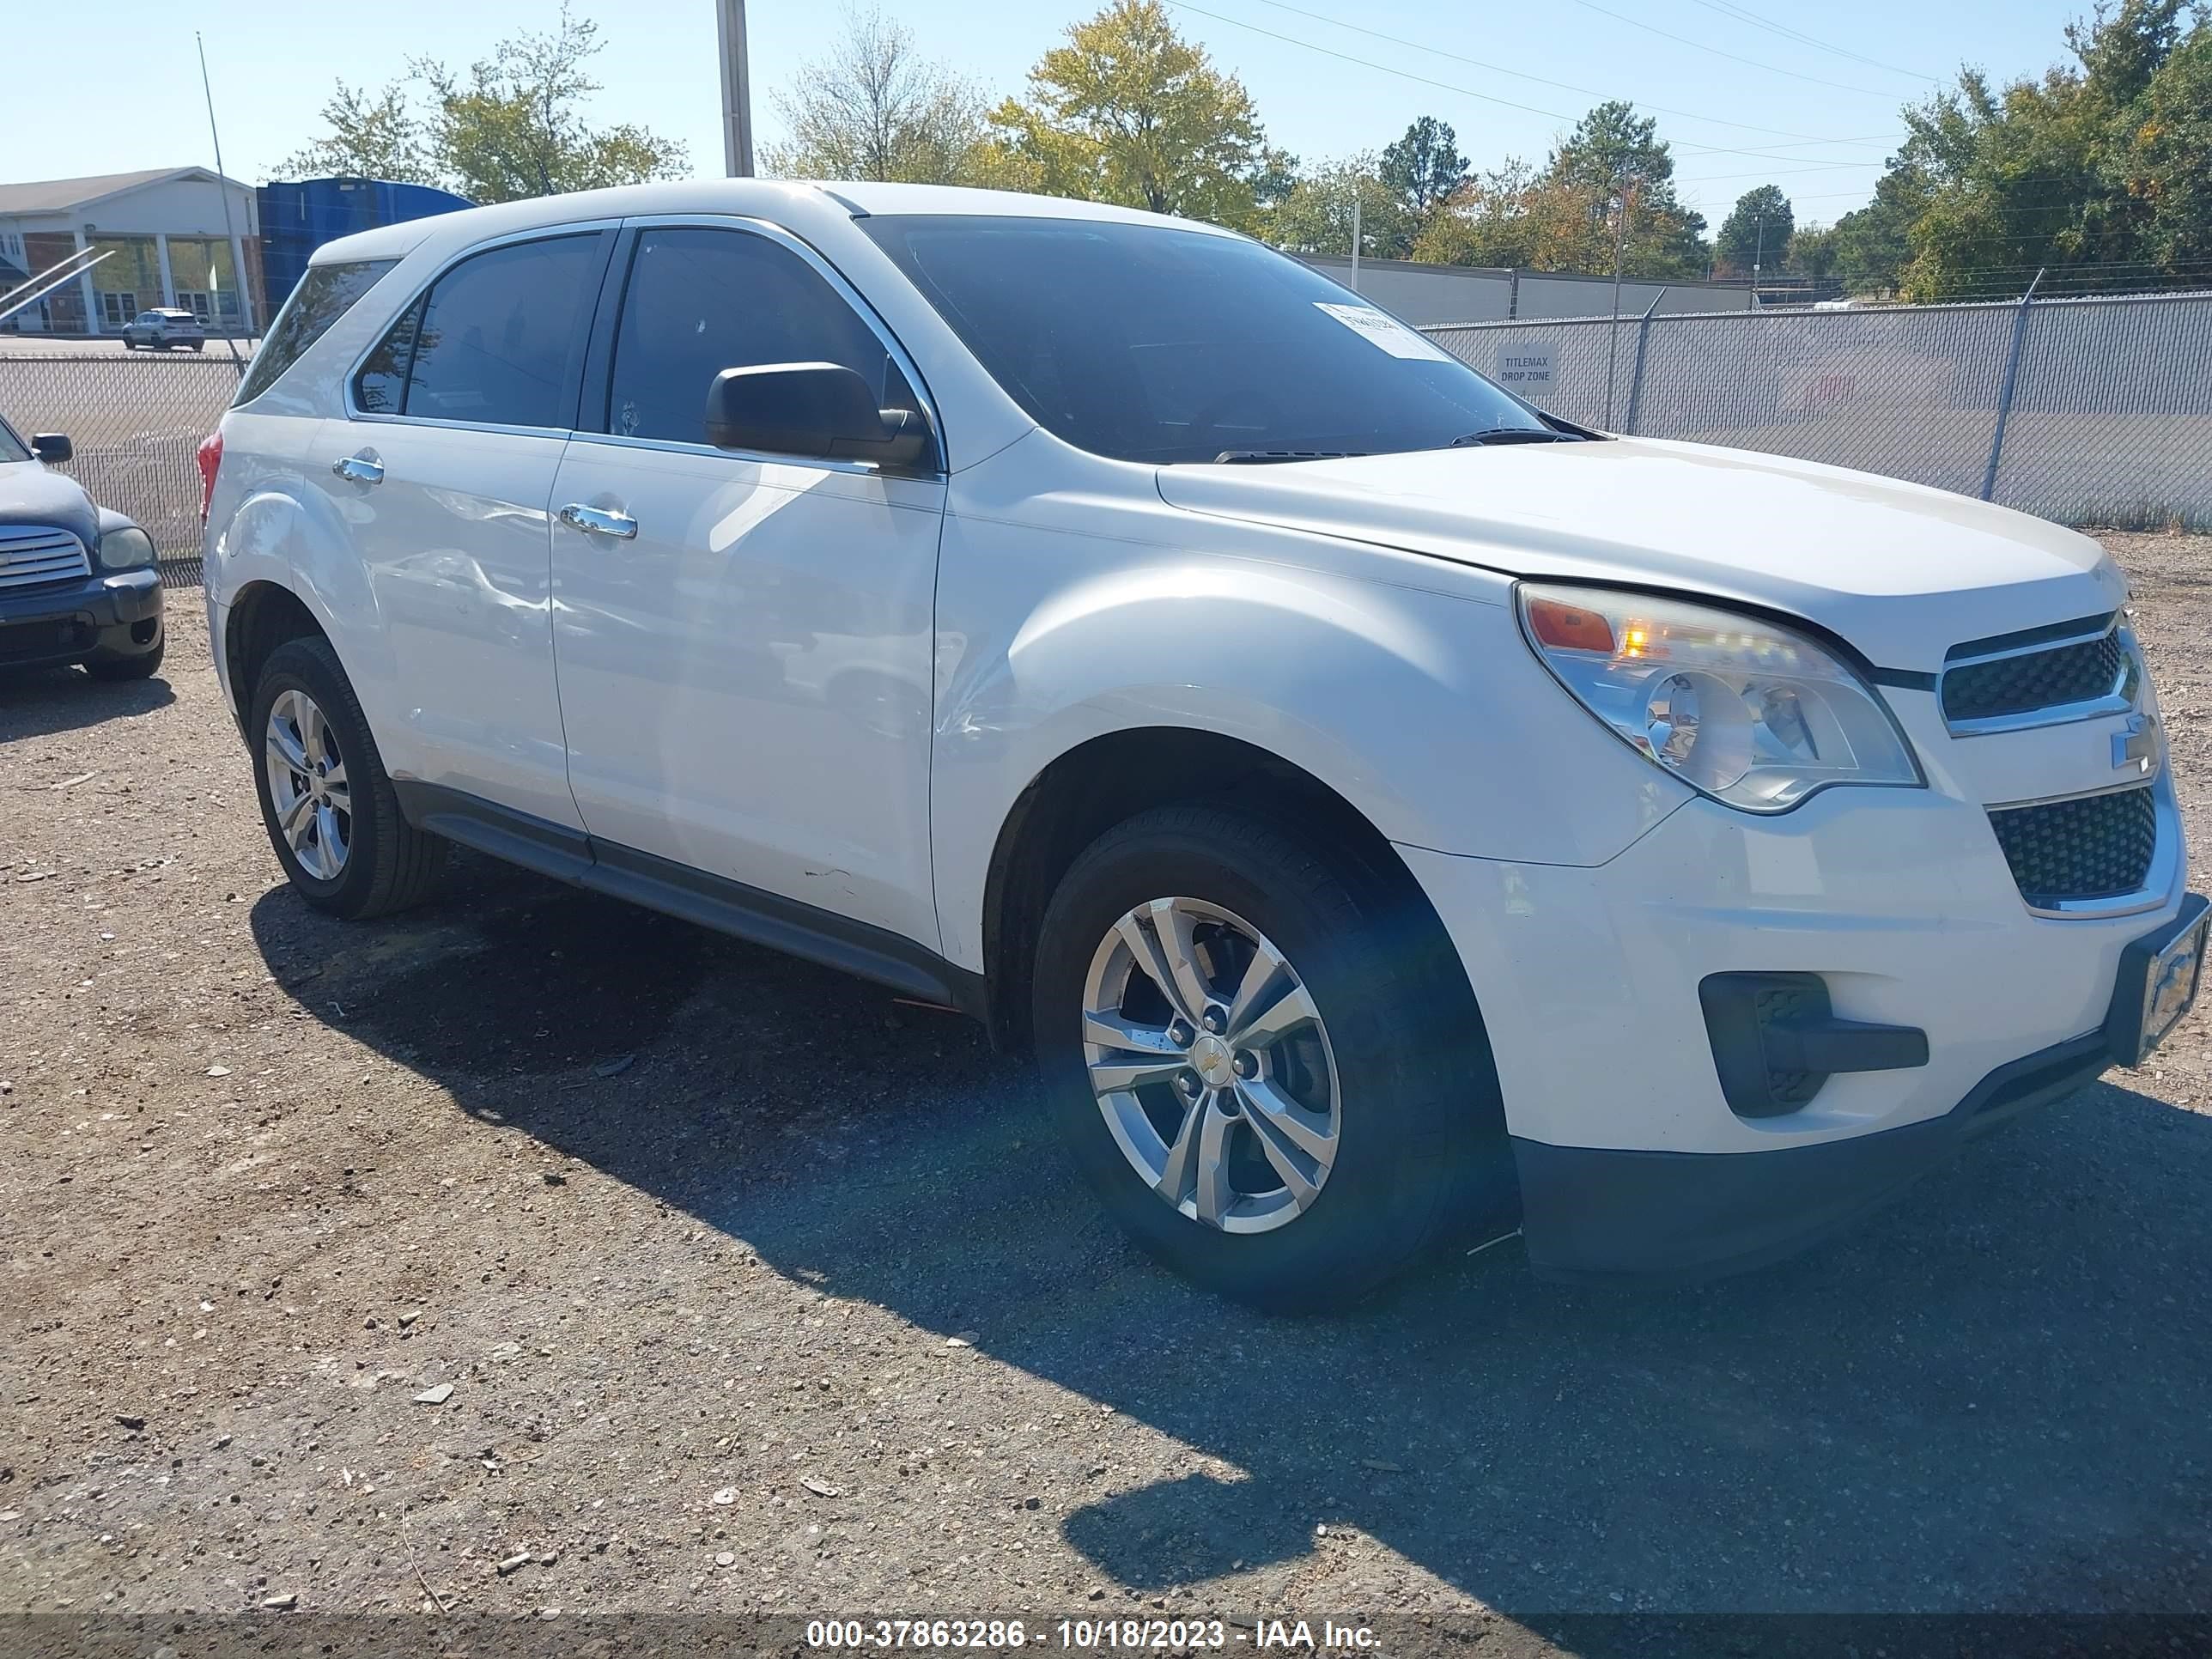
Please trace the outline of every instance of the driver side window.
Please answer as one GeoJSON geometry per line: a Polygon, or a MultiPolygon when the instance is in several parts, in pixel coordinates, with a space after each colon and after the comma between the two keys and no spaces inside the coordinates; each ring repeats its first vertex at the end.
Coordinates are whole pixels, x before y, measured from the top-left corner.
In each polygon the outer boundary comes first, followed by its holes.
{"type": "Polygon", "coordinates": [[[799,256],[764,237],[738,230],[679,226],[644,229],[637,238],[618,323],[610,377],[605,430],[617,436],[703,443],[705,401],[714,378],[725,369],[795,362],[830,362],[852,368],[876,389],[880,407],[919,410],[915,394],[878,337],[831,286],[799,256]]]}

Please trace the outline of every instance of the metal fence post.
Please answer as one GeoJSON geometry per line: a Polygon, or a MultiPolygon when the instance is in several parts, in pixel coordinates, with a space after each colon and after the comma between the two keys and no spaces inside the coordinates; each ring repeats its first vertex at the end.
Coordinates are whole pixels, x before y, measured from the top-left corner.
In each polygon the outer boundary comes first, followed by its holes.
{"type": "Polygon", "coordinates": [[[2045,272],[2039,269],[2020,303],[2002,386],[1993,436],[1979,498],[1986,501],[1993,500],[2006,431],[2014,397],[2018,365],[2034,293],[2045,272]]]}
{"type": "Polygon", "coordinates": [[[1644,380],[1650,325],[1653,314],[1668,290],[1663,285],[1640,319],[1630,389],[1621,430],[1632,436],[1636,432],[1641,392],[1644,380]]]}

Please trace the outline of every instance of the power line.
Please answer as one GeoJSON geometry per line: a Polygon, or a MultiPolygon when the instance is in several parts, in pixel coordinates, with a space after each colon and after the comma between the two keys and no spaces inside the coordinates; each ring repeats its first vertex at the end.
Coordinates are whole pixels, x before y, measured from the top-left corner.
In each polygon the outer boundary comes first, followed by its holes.
{"type": "Polygon", "coordinates": [[[1765,180],[1812,173],[1868,168],[1886,169],[1887,163],[1868,161],[1819,162],[1792,169],[1768,169],[1721,175],[1698,175],[1678,177],[1674,182],[1679,185],[1713,182],[1728,182],[1747,179],[1765,180]]]}
{"type": "MultiPolygon", "coordinates": [[[[1185,0],[1164,0],[1169,6],[1349,64],[1447,92],[1572,125],[1582,118],[1509,100],[1347,54],[1215,12],[1185,0]]],[[[1683,140],[1673,147],[1698,153],[1762,157],[1774,154],[1775,147],[1752,149],[1692,143],[1683,140]]],[[[1808,158],[1778,155],[1776,160],[1801,161],[1808,158]]]]}
{"type": "Polygon", "coordinates": [[[1658,36],[1756,69],[1826,87],[1894,101],[1898,94],[1834,82],[1742,57],[1658,27],[1595,3],[1595,0],[1574,0],[1586,9],[1658,36]]]}
{"type": "MultiPolygon", "coordinates": [[[[1260,0],[1261,4],[1402,47],[1605,101],[1611,94],[1582,86],[1556,81],[1473,58],[1427,43],[1405,39],[1287,3],[1287,0],[1260,0]]],[[[1631,100],[1639,108],[1686,119],[1819,144],[1873,143],[1907,136],[1899,132],[1840,138],[1825,137],[1735,121],[1638,100],[1631,100]]]]}
{"type": "Polygon", "coordinates": [[[1782,37],[1869,66],[1909,77],[1941,84],[1942,77],[1933,76],[1877,60],[1852,51],[1819,40],[1802,32],[1759,15],[1728,0],[1695,0],[1698,3],[1737,21],[1751,24],[1782,37]]]}

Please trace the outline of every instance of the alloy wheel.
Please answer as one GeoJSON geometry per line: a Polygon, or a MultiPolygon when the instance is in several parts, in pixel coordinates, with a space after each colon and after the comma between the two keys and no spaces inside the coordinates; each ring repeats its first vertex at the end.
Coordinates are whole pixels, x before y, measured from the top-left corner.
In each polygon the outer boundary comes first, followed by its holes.
{"type": "Polygon", "coordinates": [[[1228,1233],[1258,1233],[1292,1222],[1315,1202],[1335,1161],[1342,1122],[1339,1076],[1326,1029],[1310,990],[1281,951],[1252,924],[1222,906],[1186,896],[1149,900],[1126,913],[1097,945],[1085,981],[1082,1020],[1085,1057],[1091,1087],[1108,1127],[1133,1169],[1159,1198],[1198,1223],[1228,1233]]]}
{"type": "Polygon", "coordinates": [[[343,872],[349,853],[353,826],[349,778],[337,735],[319,705],[304,690],[285,690],[272,702],[264,738],[264,763],[270,801],[279,830],[303,871],[316,880],[334,881],[343,872]]]}

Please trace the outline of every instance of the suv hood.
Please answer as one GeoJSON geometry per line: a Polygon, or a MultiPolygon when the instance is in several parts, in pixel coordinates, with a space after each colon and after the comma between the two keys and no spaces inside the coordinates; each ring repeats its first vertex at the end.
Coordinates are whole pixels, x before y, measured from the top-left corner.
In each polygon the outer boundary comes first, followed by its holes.
{"type": "Polygon", "coordinates": [[[1934,489],[1813,463],[1686,443],[1619,438],[1615,441],[1483,447],[1276,465],[1174,465],[1157,471],[1163,499],[1182,509],[1382,545],[1534,578],[1576,579],[1664,588],[1796,614],[1842,637],[1880,667],[1936,672],[1954,643],[2114,611],[2125,601],[2125,580],[2094,540],[2047,521],[1934,489]]]}
{"type": "Polygon", "coordinates": [[[98,515],[85,491],[71,478],[48,471],[42,464],[33,461],[0,463],[0,526],[33,525],[58,526],[69,530],[82,541],[88,553],[99,544],[98,515]]]}

